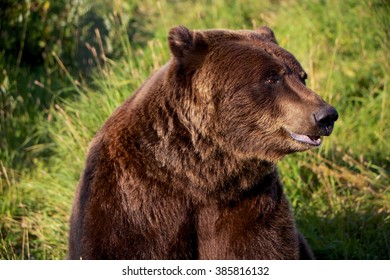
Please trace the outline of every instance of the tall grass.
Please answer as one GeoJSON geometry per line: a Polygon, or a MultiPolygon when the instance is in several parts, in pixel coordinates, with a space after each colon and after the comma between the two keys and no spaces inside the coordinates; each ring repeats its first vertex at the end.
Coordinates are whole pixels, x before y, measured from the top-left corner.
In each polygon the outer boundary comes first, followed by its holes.
{"type": "MultiPolygon", "coordinates": [[[[15,170],[0,162],[0,259],[60,259],[66,256],[68,222],[73,193],[84,164],[88,143],[107,117],[156,69],[170,58],[165,38],[170,27],[182,24],[194,29],[212,28],[251,29],[266,24],[273,29],[281,46],[291,51],[303,65],[309,74],[309,86],[338,109],[340,118],[331,137],[327,138],[321,148],[310,152],[287,156],[280,164],[281,176],[295,213],[299,228],[304,233],[318,258],[333,259],[390,259],[390,198],[389,141],[390,136],[388,91],[390,80],[388,21],[389,7],[386,1],[308,1],[304,0],[276,1],[146,1],[138,2],[135,22],[145,22],[142,32],[152,37],[143,44],[135,44],[137,29],[131,38],[122,35],[117,38],[123,57],[111,61],[97,43],[89,48],[97,65],[91,81],[83,84],[71,77],[67,89],[74,92],[76,97],[54,102],[45,116],[34,128],[38,137],[49,134],[51,140],[48,144],[30,145],[28,149],[48,152],[34,159],[36,167],[32,170],[15,170]]],[[[116,1],[113,14],[121,15],[123,1],[116,1]]],[[[128,26],[121,27],[129,33],[128,26]]]]}

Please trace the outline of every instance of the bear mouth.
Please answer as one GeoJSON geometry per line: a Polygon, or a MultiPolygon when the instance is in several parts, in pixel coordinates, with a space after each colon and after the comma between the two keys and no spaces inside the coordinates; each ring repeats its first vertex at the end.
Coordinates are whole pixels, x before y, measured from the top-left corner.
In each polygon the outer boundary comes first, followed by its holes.
{"type": "Polygon", "coordinates": [[[313,146],[319,146],[321,143],[321,137],[319,136],[303,135],[294,133],[290,131],[289,132],[290,136],[295,140],[299,142],[313,146]]]}

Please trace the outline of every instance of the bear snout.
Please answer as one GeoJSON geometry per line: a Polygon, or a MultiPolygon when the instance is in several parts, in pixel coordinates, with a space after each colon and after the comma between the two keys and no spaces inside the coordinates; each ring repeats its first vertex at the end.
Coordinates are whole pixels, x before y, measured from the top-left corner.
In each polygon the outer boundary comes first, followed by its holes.
{"type": "Polygon", "coordinates": [[[338,118],[338,113],[335,108],[329,105],[326,105],[318,111],[313,114],[313,118],[316,125],[317,125],[321,132],[321,136],[328,136],[332,133],[334,125],[334,123],[338,118]]]}
{"type": "Polygon", "coordinates": [[[319,146],[322,141],[321,136],[328,136],[333,132],[334,123],[338,118],[338,113],[335,108],[325,103],[322,104],[317,110],[311,113],[311,118],[295,118],[292,124],[294,124],[285,128],[290,136],[295,140],[306,145],[310,147],[315,146],[319,146]]]}

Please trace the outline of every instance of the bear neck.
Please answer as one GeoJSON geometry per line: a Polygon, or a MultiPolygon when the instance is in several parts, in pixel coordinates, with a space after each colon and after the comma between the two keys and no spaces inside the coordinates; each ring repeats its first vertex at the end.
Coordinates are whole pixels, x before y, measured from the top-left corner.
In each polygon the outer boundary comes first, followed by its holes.
{"type": "Polygon", "coordinates": [[[234,154],[230,149],[221,145],[214,140],[212,132],[207,131],[207,123],[212,123],[210,117],[213,113],[206,110],[204,104],[187,103],[191,92],[176,92],[168,90],[173,86],[167,83],[167,65],[148,80],[141,88],[116,111],[106,124],[107,128],[105,139],[109,142],[108,147],[115,147],[110,153],[118,162],[121,170],[132,169],[142,181],[149,186],[164,186],[164,191],[168,191],[180,193],[188,193],[193,199],[201,202],[210,200],[227,201],[239,200],[244,195],[259,191],[263,191],[269,183],[261,183],[270,180],[278,181],[275,163],[254,157],[249,158],[234,154]],[[123,161],[117,157],[122,153],[128,154],[125,158],[134,158],[134,161],[123,161]],[[195,126],[193,119],[194,114],[200,115],[195,126]],[[143,162],[141,167],[136,161],[143,162]],[[117,135],[118,130],[122,132],[117,135]]]}
{"type": "Polygon", "coordinates": [[[141,150],[147,150],[151,160],[147,161],[148,174],[160,174],[159,179],[165,183],[168,188],[172,188],[189,193],[197,201],[208,201],[212,198],[219,201],[232,201],[241,199],[243,195],[246,195],[255,191],[262,191],[268,184],[261,183],[272,174],[272,180],[278,180],[276,168],[274,163],[257,158],[244,158],[221,146],[203,131],[193,126],[191,122],[185,119],[185,113],[176,110],[169,100],[149,105],[154,109],[149,111],[148,124],[144,124],[144,135],[141,139],[146,139],[141,150]]]}

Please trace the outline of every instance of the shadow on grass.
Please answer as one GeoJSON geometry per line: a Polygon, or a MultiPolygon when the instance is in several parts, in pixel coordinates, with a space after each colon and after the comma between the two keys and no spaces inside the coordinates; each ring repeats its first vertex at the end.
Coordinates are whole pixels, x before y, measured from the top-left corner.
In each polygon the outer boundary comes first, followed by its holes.
{"type": "Polygon", "coordinates": [[[386,260],[390,259],[390,213],[384,211],[380,209],[373,208],[369,212],[361,213],[357,213],[347,209],[331,218],[321,217],[315,216],[310,213],[302,213],[296,216],[297,223],[300,230],[307,239],[314,252],[316,259],[345,260],[349,259],[356,260],[386,260]]]}

